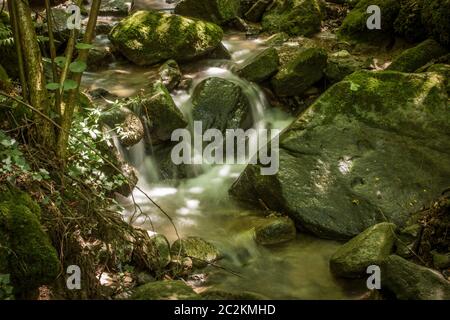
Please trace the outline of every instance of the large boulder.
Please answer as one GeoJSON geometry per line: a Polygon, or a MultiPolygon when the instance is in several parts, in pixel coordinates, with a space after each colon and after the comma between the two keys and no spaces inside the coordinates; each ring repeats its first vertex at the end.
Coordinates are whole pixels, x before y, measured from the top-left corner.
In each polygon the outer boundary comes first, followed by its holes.
{"type": "Polygon", "coordinates": [[[268,79],[278,71],[279,61],[277,50],[272,47],[268,47],[270,48],[265,49],[244,61],[238,68],[237,72],[239,76],[250,81],[256,82],[260,82],[264,81],[268,79]]]}
{"type": "Polygon", "coordinates": [[[192,115],[194,121],[202,121],[203,131],[211,128],[218,129],[224,132],[227,129],[231,129],[242,128],[246,126],[246,121],[251,114],[250,103],[242,88],[237,84],[228,80],[220,78],[212,77],[201,82],[195,89],[192,96],[192,106],[193,104],[192,115]]]}
{"type": "Polygon", "coordinates": [[[193,291],[184,281],[180,280],[173,280],[169,281],[161,281],[151,282],[141,286],[137,288],[131,297],[132,300],[199,300],[200,296],[193,291]]]}
{"type": "Polygon", "coordinates": [[[309,87],[321,79],[323,75],[323,71],[327,65],[327,54],[325,50],[318,48],[307,48],[309,49],[302,50],[291,60],[280,68],[279,72],[273,77],[271,82],[275,93],[279,96],[295,96],[300,95],[306,91],[309,87]]]}
{"type": "Polygon", "coordinates": [[[388,70],[403,72],[413,72],[423,66],[430,61],[444,55],[448,52],[442,47],[433,39],[429,39],[424,41],[418,45],[412,48],[408,49],[404,51],[397,57],[394,60],[391,64],[387,69],[388,70]]]}
{"type": "Polygon", "coordinates": [[[221,42],[223,36],[223,32],[221,28],[215,24],[198,20],[156,11],[137,11],[137,12],[123,19],[110,32],[109,37],[112,42],[125,57],[134,63],[140,65],[150,65],[165,61],[169,59],[174,59],[180,61],[190,60],[208,53],[217,47],[221,42]]]}
{"type": "Polygon", "coordinates": [[[450,300],[450,282],[437,272],[431,269],[415,264],[395,255],[392,255],[385,259],[381,267],[381,280],[382,288],[387,290],[394,294],[397,299],[404,300],[450,300]]]}
{"type": "Polygon", "coordinates": [[[218,24],[222,24],[228,22],[238,16],[240,9],[240,0],[182,0],[176,5],[175,9],[175,13],[185,16],[193,17],[212,22],[218,24]]]}
{"type": "Polygon", "coordinates": [[[386,38],[391,36],[393,32],[395,19],[397,18],[400,8],[399,0],[361,0],[349,13],[344,20],[339,30],[339,35],[345,38],[368,41],[372,41],[386,38]],[[372,5],[377,5],[381,10],[381,29],[370,30],[367,26],[367,21],[372,14],[373,13],[367,13],[367,8],[372,5]]]}
{"type": "Polygon", "coordinates": [[[333,83],[340,81],[350,74],[356,71],[363,69],[367,69],[369,66],[367,62],[362,62],[358,57],[351,55],[347,50],[342,50],[329,55],[327,65],[324,71],[327,80],[333,83]]]}
{"type": "Polygon", "coordinates": [[[270,176],[260,175],[260,165],[249,165],[234,184],[229,192],[237,198],[257,205],[262,201],[271,209],[289,214],[297,224],[324,238],[346,239],[355,236],[374,224],[388,220],[402,227],[410,212],[417,212],[425,204],[429,203],[448,186],[450,175],[450,116],[444,78],[436,73],[408,74],[387,71],[381,72],[358,71],[330,88],[292,124],[280,135],[279,168],[277,174],[270,176]]]}
{"type": "Polygon", "coordinates": [[[263,17],[262,22],[263,30],[270,33],[285,32],[292,36],[309,36],[320,31],[322,17],[323,15],[320,1],[316,0],[275,0],[275,3],[266,12],[263,17]]]}
{"type": "Polygon", "coordinates": [[[422,17],[422,21],[429,35],[432,36],[442,44],[448,47],[450,47],[450,1],[446,0],[423,0],[422,17]]]}
{"type": "Polygon", "coordinates": [[[391,254],[394,245],[396,225],[389,223],[380,223],[369,228],[339,248],[335,254],[331,257],[330,264],[330,268],[334,275],[345,277],[360,277],[366,275],[367,266],[378,265],[391,254]]]}

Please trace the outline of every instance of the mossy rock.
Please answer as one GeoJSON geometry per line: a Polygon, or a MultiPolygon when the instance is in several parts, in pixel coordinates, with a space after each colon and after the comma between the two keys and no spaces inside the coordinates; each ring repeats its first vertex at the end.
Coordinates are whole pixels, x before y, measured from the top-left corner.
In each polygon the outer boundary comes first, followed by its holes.
{"type": "Polygon", "coordinates": [[[222,78],[212,77],[204,80],[196,87],[191,98],[193,107],[192,116],[194,121],[202,121],[204,131],[212,128],[220,130],[223,132],[228,129],[246,128],[247,124],[251,115],[251,111],[250,102],[241,87],[237,84],[231,81],[222,78]]]}
{"type": "Polygon", "coordinates": [[[318,48],[309,48],[304,50],[303,50],[294,58],[288,63],[280,68],[279,72],[273,77],[271,82],[275,93],[279,96],[295,96],[300,95],[306,91],[309,87],[321,79],[323,75],[323,71],[327,64],[327,54],[325,50],[318,48]]]}
{"type": "Polygon", "coordinates": [[[427,38],[427,33],[423,24],[422,23],[422,18],[421,14],[422,12],[423,0],[402,0],[400,10],[398,15],[394,23],[394,28],[397,35],[403,36],[407,40],[411,42],[423,41],[427,38]]]}
{"type": "Polygon", "coordinates": [[[193,291],[194,290],[184,282],[180,280],[175,281],[163,281],[151,282],[144,285],[138,287],[135,291],[131,297],[132,300],[200,300],[201,297],[193,291]]]}
{"type": "MultiPolygon", "coordinates": [[[[56,251],[42,227],[40,221],[41,212],[40,208],[27,194],[17,190],[10,189],[0,191],[0,239],[0,255],[7,259],[1,259],[0,264],[3,269],[7,265],[7,270],[11,275],[11,280],[17,293],[22,294],[36,289],[43,284],[48,284],[54,281],[60,269],[60,265],[56,251]]],[[[0,269],[0,273],[5,271],[0,269]]]]}
{"type": "Polygon", "coordinates": [[[286,217],[270,217],[260,225],[256,227],[255,232],[255,241],[259,244],[267,246],[279,244],[287,242],[296,239],[296,228],[294,222],[290,218],[286,217]]]}
{"type": "Polygon", "coordinates": [[[169,141],[174,130],[184,128],[187,126],[187,122],[179,109],[176,105],[166,87],[159,80],[153,84],[153,87],[148,96],[140,97],[127,104],[127,107],[132,110],[141,117],[144,126],[148,132],[146,136],[146,143],[149,145],[154,145],[169,141]]]}
{"type": "Polygon", "coordinates": [[[188,257],[192,259],[194,268],[201,268],[205,267],[209,264],[214,262],[220,258],[220,254],[218,250],[215,246],[199,237],[189,237],[182,239],[176,240],[171,247],[171,253],[173,258],[180,256],[183,258],[188,257]]]}
{"type": "Polygon", "coordinates": [[[450,48],[450,0],[426,0],[423,2],[422,17],[422,22],[426,29],[429,35],[433,37],[443,45],[450,48]]]}
{"type": "Polygon", "coordinates": [[[265,45],[270,46],[280,46],[289,39],[289,35],[287,33],[283,32],[279,32],[279,33],[274,34],[269,37],[265,40],[265,45]]]}
{"type": "Polygon", "coordinates": [[[151,65],[171,59],[178,61],[184,61],[193,59],[208,53],[217,47],[221,42],[223,36],[223,32],[221,28],[215,24],[198,20],[156,11],[139,11],[121,20],[111,31],[109,35],[110,40],[125,57],[137,65],[151,65]]]}
{"type": "Polygon", "coordinates": [[[347,76],[356,71],[369,67],[366,63],[362,62],[345,50],[343,50],[329,55],[327,66],[324,72],[326,77],[331,83],[335,83],[341,81],[347,76]]]}
{"type": "Polygon", "coordinates": [[[264,81],[268,79],[278,71],[279,61],[278,53],[276,49],[270,47],[258,53],[251,57],[247,60],[241,65],[239,67],[237,71],[238,75],[246,80],[258,83],[264,81]]]}
{"type": "Polygon", "coordinates": [[[368,71],[356,71],[328,89],[280,135],[279,162],[279,171],[274,175],[267,176],[261,175],[261,165],[248,165],[229,191],[233,197],[251,205],[260,206],[261,200],[272,210],[285,213],[292,218],[297,225],[320,237],[345,240],[354,237],[373,225],[388,220],[403,228],[410,217],[409,212],[417,212],[424,206],[430,203],[447,188],[450,177],[450,114],[448,110],[448,97],[445,78],[437,73],[420,73],[414,74],[389,71],[376,72],[368,71]],[[409,210],[398,210],[400,206],[409,210]]]}
{"type": "Polygon", "coordinates": [[[271,0],[257,0],[245,13],[244,17],[249,21],[253,22],[257,22],[261,21],[263,15],[267,8],[271,5],[273,1],[271,0]]]}
{"type": "Polygon", "coordinates": [[[178,2],[175,8],[175,13],[184,16],[198,18],[203,20],[212,22],[218,24],[223,24],[237,17],[240,11],[240,0],[183,0],[178,2]]]}
{"type": "Polygon", "coordinates": [[[143,139],[144,135],[144,128],[142,123],[139,117],[127,108],[123,107],[113,107],[103,111],[99,120],[100,124],[105,124],[111,128],[116,130],[119,141],[122,145],[126,147],[130,147],[138,143],[143,139]]]}
{"type": "Polygon", "coordinates": [[[437,64],[433,65],[426,70],[429,72],[435,72],[441,74],[446,80],[447,88],[447,92],[450,96],[450,65],[448,64],[437,64]]]}
{"type": "Polygon", "coordinates": [[[383,289],[393,293],[396,298],[400,300],[450,300],[450,282],[444,278],[441,274],[434,270],[421,266],[395,255],[391,255],[382,262],[381,269],[381,284],[383,289]]]}
{"type": "Polygon", "coordinates": [[[395,19],[397,18],[400,8],[399,0],[361,0],[349,13],[344,20],[338,32],[339,36],[345,39],[349,39],[363,41],[373,41],[377,42],[391,37],[393,33],[395,19]],[[381,11],[381,30],[369,30],[367,27],[367,20],[372,14],[367,12],[367,8],[372,5],[375,5],[379,7],[381,11]]]}
{"type": "Polygon", "coordinates": [[[412,48],[408,49],[404,51],[397,57],[394,60],[391,64],[387,69],[388,70],[403,72],[408,72],[410,73],[415,71],[427,63],[432,60],[440,57],[446,54],[447,50],[440,46],[434,39],[429,39],[424,41],[418,45],[412,48]]]}
{"type": "Polygon", "coordinates": [[[161,79],[162,84],[170,91],[171,91],[176,88],[176,86],[180,83],[182,76],[181,70],[180,69],[176,61],[174,60],[169,60],[160,66],[159,71],[159,75],[161,79]]]}
{"type": "Polygon", "coordinates": [[[320,31],[321,23],[323,16],[321,3],[317,0],[275,0],[275,3],[265,13],[262,20],[262,26],[264,31],[271,33],[285,32],[291,36],[309,36],[320,31]]]}
{"type": "Polygon", "coordinates": [[[395,240],[395,233],[396,225],[389,223],[380,223],[369,228],[340,247],[335,254],[331,257],[330,264],[330,268],[334,275],[345,277],[361,277],[366,275],[367,266],[378,265],[392,253],[395,240]]]}

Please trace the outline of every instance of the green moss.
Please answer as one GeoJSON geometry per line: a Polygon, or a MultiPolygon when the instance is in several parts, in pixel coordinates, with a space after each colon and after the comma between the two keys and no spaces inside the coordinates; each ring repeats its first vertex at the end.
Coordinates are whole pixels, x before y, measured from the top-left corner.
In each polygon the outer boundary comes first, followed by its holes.
{"type": "Polygon", "coordinates": [[[343,38],[353,39],[363,41],[378,41],[392,35],[394,22],[400,10],[400,3],[396,0],[361,0],[347,16],[343,22],[339,30],[339,36],[343,38]],[[371,5],[376,5],[380,7],[382,16],[381,17],[381,30],[369,30],[367,27],[367,20],[372,14],[367,12],[367,8],[371,5]]]}
{"type": "Polygon", "coordinates": [[[258,53],[254,56],[245,61],[243,65],[239,68],[238,72],[239,76],[253,82],[261,82],[269,78],[278,71],[279,59],[277,51],[275,48],[269,48],[258,53]]]}
{"type": "Polygon", "coordinates": [[[402,0],[399,13],[394,23],[394,28],[396,33],[411,42],[421,41],[425,39],[427,34],[425,29],[422,23],[421,13],[422,9],[423,0],[402,0]]]}
{"type": "Polygon", "coordinates": [[[189,60],[205,54],[216,48],[220,43],[223,36],[223,32],[221,28],[215,24],[193,19],[186,18],[178,15],[174,15],[155,11],[139,11],[124,19],[110,31],[109,37],[112,42],[124,56],[133,62],[139,65],[151,65],[171,59],[179,61],[189,60]]]}
{"type": "Polygon", "coordinates": [[[432,36],[442,44],[450,48],[450,0],[427,0],[423,2],[422,17],[422,22],[431,37],[432,36]]]}
{"type": "Polygon", "coordinates": [[[151,282],[142,286],[138,287],[130,299],[134,300],[199,300],[200,296],[195,293],[192,289],[182,281],[178,280],[179,281],[163,281],[151,282]]]}
{"type": "Polygon", "coordinates": [[[446,82],[447,92],[449,95],[450,97],[450,65],[446,64],[436,64],[432,66],[426,71],[431,72],[435,72],[441,74],[444,78],[446,82]]]}
{"type": "Polygon", "coordinates": [[[189,238],[180,239],[174,242],[171,248],[171,253],[174,258],[179,256],[184,257],[188,257],[192,259],[194,268],[202,268],[207,266],[208,264],[218,260],[220,255],[218,250],[210,243],[198,237],[187,237],[189,238]]]}
{"type": "Polygon", "coordinates": [[[240,0],[183,0],[178,3],[175,9],[175,13],[185,16],[193,17],[212,22],[218,24],[223,24],[229,21],[238,16],[240,9],[240,0]]]}
{"type": "Polygon", "coordinates": [[[7,268],[11,276],[12,281],[17,292],[25,292],[36,288],[43,284],[51,283],[57,276],[59,269],[59,262],[56,251],[51,244],[49,239],[43,230],[39,221],[40,217],[40,207],[26,194],[16,190],[9,189],[0,193],[0,234],[3,234],[1,246],[3,249],[2,254],[4,258],[2,264],[5,268],[5,260],[7,260],[7,268]]]}
{"type": "Polygon", "coordinates": [[[428,61],[441,57],[448,52],[443,48],[435,40],[429,39],[416,46],[407,50],[403,51],[391,64],[387,69],[389,70],[403,72],[413,72],[425,65],[428,61]]]}
{"type": "Polygon", "coordinates": [[[321,21],[323,16],[321,8],[320,2],[316,0],[294,0],[290,1],[282,0],[276,0],[275,3],[267,13],[263,16],[262,25],[264,30],[271,33],[285,32],[291,36],[309,36],[320,31],[321,21]]]}

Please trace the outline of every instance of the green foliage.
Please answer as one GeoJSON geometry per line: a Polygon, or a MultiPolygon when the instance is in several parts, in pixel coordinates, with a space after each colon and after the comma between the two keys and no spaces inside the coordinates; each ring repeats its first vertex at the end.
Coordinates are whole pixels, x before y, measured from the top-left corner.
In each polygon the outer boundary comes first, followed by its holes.
{"type": "Polygon", "coordinates": [[[0,48],[9,48],[13,47],[14,43],[14,40],[11,27],[8,25],[4,24],[0,22],[0,48]]]}
{"type": "Polygon", "coordinates": [[[10,300],[14,299],[13,294],[13,287],[11,286],[10,275],[8,274],[0,274],[0,300],[10,300]]]}

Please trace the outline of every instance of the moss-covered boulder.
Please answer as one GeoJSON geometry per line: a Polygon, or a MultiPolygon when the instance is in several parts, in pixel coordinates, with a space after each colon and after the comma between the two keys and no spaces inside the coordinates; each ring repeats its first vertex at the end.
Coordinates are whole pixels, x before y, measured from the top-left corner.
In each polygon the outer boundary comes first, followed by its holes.
{"type": "Polygon", "coordinates": [[[187,127],[187,122],[183,115],[176,105],[166,87],[159,81],[153,83],[153,87],[149,95],[135,99],[128,104],[127,107],[134,111],[140,116],[145,127],[148,133],[145,138],[147,144],[154,145],[162,143],[171,139],[171,136],[174,130],[187,127]]]}
{"type": "Polygon", "coordinates": [[[244,17],[249,21],[253,22],[257,22],[261,21],[262,17],[268,6],[272,4],[273,0],[258,0],[246,11],[245,12],[244,17]]]}
{"type": "Polygon", "coordinates": [[[429,35],[433,37],[442,44],[450,48],[450,2],[449,0],[423,0],[422,17],[422,22],[426,29],[429,35]]]}
{"type": "Polygon", "coordinates": [[[187,257],[192,259],[194,269],[195,268],[201,268],[205,267],[209,264],[214,262],[220,258],[220,254],[218,250],[215,246],[199,237],[188,237],[181,239],[177,240],[172,244],[171,249],[171,253],[173,258],[179,257],[183,258],[187,257]]]}
{"type": "Polygon", "coordinates": [[[235,198],[260,206],[261,199],[271,210],[286,213],[299,225],[322,238],[346,239],[356,236],[372,225],[388,220],[403,228],[409,216],[408,212],[418,212],[422,206],[430,203],[447,188],[450,177],[450,115],[444,77],[436,73],[407,74],[389,71],[377,72],[357,71],[326,91],[280,135],[279,170],[275,175],[262,176],[260,165],[249,165],[234,184],[230,191],[235,198]]]}
{"type": "Polygon", "coordinates": [[[185,16],[193,17],[212,22],[218,24],[223,24],[232,20],[237,17],[240,11],[240,0],[182,0],[178,2],[175,8],[175,13],[180,15],[185,16]]]}
{"type": "Polygon", "coordinates": [[[268,79],[278,71],[279,61],[277,50],[274,48],[268,48],[257,53],[253,56],[249,58],[241,64],[238,68],[237,72],[239,76],[250,81],[258,83],[264,81],[268,79]]]}
{"type": "Polygon", "coordinates": [[[398,15],[400,8],[400,3],[396,0],[361,0],[349,13],[344,20],[339,30],[339,35],[344,38],[366,41],[377,41],[392,36],[394,28],[394,22],[398,15]],[[370,30],[367,26],[367,20],[373,13],[367,13],[367,8],[372,5],[375,5],[379,7],[381,11],[381,29],[370,30]]]}
{"type": "Polygon", "coordinates": [[[381,264],[381,282],[383,290],[387,290],[394,294],[397,299],[404,300],[446,300],[450,299],[450,282],[437,272],[431,269],[421,266],[395,255],[391,255],[381,264]]]}
{"type": "Polygon", "coordinates": [[[137,288],[131,297],[132,300],[200,300],[200,296],[194,292],[192,288],[188,286],[185,282],[180,280],[175,281],[161,281],[151,282],[141,286],[137,288]]]}
{"type": "Polygon", "coordinates": [[[433,65],[426,70],[429,72],[435,72],[441,74],[446,80],[447,88],[447,92],[450,96],[450,65],[448,64],[437,64],[433,65]]]}
{"type": "Polygon", "coordinates": [[[25,193],[12,189],[4,189],[0,191],[0,267],[7,270],[0,270],[0,273],[11,274],[11,280],[17,294],[22,295],[34,290],[44,284],[50,284],[55,280],[60,268],[58,257],[55,249],[52,245],[49,238],[43,229],[40,223],[41,211],[40,207],[25,193]]]}
{"type": "Polygon", "coordinates": [[[369,228],[339,248],[335,254],[331,257],[330,264],[330,268],[333,274],[342,277],[361,277],[366,275],[367,266],[378,265],[392,253],[395,240],[395,233],[396,225],[389,223],[380,223],[369,228]]]}
{"type": "Polygon", "coordinates": [[[192,116],[194,121],[202,121],[203,131],[212,128],[221,130],[241,128],[246,127],[246,121],[251,114],[250,103],[242,88],[237,84],[229,80],[213,77],[203,80],[195,89],[191,99],[193,107],[192,116]]]}
{"type": "Polygon", "coordinates": [[[169,60],[160,66],[159,71],[159,75],[161,79],[162,84],[170,91],[172,91],[178,85],[181,80],[182,74],[178,65],[176,61],[174,60],[169,60]]]}
{"type": "Polygon", "coordinates": [[[387,69],[388,70],[403,72],[413,72],[423,66],[428,62],[432,60],[440,57],[446,54],[447,50],[440,46],[434,39],[429,39],[424,41],[418,45],[412,48],[408,49],[404,51],[397,57],[394,60],[391,64],[387,69]]]}
{"type": "Polygon", "coordinates": [[[394,23],[394,29],[397,34],[403,37],[407,40],[411,42],[423,41],[427,38],[427,33],[424,26],[422,22],[422,8],[423,0],[401,0],[401,5],[399,13],[394,23]]]}
{"type": "Polygon", "coordinates": [[[223,32],[221,28],[215,24],[198,20],[156,11],[139,11],[120,21],[111,31],[109,35],[110,40],[125,57],[134,63],[140,65],[151,65],[171,59],[179,61],[189,60],[206,54],[216,48],[221,42],[223,36],[223,32]]]}
{"type": "Polygon", "coordinates": [[[263,30],[270,33],[285,32],[291,36],[309,36],[320,31],[322,16],[323,18],[322,8],[319,0],[275,0],[275,3],[266,12],[263,17],[262,22],[263,30]]]}
{"type": "Polygon", "coordinates": [[[258,244],[265,245],[274,245],[290,241],[296,238],[296,230],[294,222],[290,218],[286,217],[270,217],[263,223],[255,228],[255,240],[258,244]]]}
{"type": "Polygon", "coordinates": [[[356,57],[352,55],[346,50],[342,50],[329,55],[327,65],[324,71],[326,79],[331,83],[335,83],[340,81],[350,74],[356,71],[369,67],[368,64],[360,60],[356,57]]]}
{"type": "Polygon", "coordinates": [[[127,108],[123,107],[118,107],[114,106],[103,111],[101,116],[99,120],[100,123],[106,125],[110,128],[115,130],[120,143],[126,147],[130,147],[138,143],[143,139],[144,135],[144,128],[142,123],[139,117],[127,108]]]}
{"type": "Polygon", "coordinates": [[[323,75],[323,71],[327,64],[327,54],[325,50],[318,48],[307,48],[309,49],[302,50],[290,61],[281,67],[279,71],[272,79],[271,83],[275,92],[279,96],[295,96],[300,95],[306,91],[309,87],[321,79],[323,75]]]}

